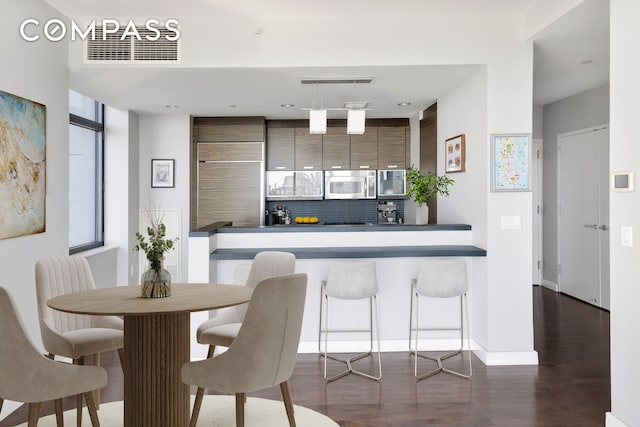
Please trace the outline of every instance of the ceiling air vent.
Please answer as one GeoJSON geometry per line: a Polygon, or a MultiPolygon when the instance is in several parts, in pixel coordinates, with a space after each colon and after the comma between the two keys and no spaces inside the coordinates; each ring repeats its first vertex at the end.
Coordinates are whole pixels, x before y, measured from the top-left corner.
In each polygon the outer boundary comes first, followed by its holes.
{"type": "Polygon", "coordinates": [[[122,39],[125,30],[121,29],[114,33],[108,33],[104,41],[102,28],[96,26],[95,37],[85,39],[85,63],[176,63],[180,61],[180,55],[179,40],[167,40],[166,36],[171,37],[176,34],[168,29],[158,28],[161,36],[156,40],[150,40],[146,37],[154,38],[158,35],[144,26],[136,27],[141,38],[130,35],[122,39]]]}

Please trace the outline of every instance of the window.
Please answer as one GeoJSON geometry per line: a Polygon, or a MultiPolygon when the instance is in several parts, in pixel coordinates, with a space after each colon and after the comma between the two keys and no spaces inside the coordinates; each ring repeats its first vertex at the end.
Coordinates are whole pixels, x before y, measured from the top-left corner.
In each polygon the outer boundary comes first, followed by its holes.
{"type": "Polygon", "coordinates": [[[103,104],[78,93],[70,90],[69,97],[70,120],[69,131],[69,245],[71,254],[84,250],[104,245],[103,227],[103,104]]]}

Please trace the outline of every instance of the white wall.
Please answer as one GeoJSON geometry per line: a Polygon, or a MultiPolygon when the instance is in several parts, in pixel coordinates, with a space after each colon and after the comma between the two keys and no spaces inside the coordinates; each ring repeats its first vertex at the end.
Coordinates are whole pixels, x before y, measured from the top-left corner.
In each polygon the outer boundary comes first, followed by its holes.
{"type": "MultiPolygon", "coordinates": [[[[471,224],[473,229],[473,244],[487,249],[487,259],[472,261],[473,339],[487,352],[481,357],[486,364],[537,364],[537,354],[533,348],[533,322],[531,282],[531,219],[531,192],[505,193],[490,193],[490,134],[495,133],[532,133],[532,67],[533,49],[531,43],[523,42],[518,48],[489,62],[486,68],[438,100],[438,145],[440,153],[446,139],[461,133],[465,133],[467,156],[466,172],[449,175],[456,181],[450,198],[439,198],[438,223],[461,222],[471,224]],[[500,221],[501,216],[520,216],[522,227],[518,230],[501,230],[500,221]]],[[[444,158],[438,154],[438,172],[444,172],[444,158]]]]}
{"type": "MultiPolygon", "coordinates": [[[[637,189],[634,193],[610,193],[611,307],[611,411],[607,416],[607,426],[640,426],[640,410],[637,397],[637,386],[640,382],[640,368],[637,362],[637,356],[640,352],[639,328],[640,322],[640,311],[637,306],[640,299],[640,247],[636,241],[633,247],[623,247],[620,242],[621,226],[631,226],[637,236],[640,229],[640,193],[637,189]]],[[[640,2],[633,0],[611,0],[611,54],[610,171],[635,170],[636,174],[640,173],[640,146],[637,141],[640,91],[640,57],[636,54],[640,43],[640,28],[637,24],[637,18],[640,14],[640,2]]],[[[636,188],[639,181],[636,176],[636,188]]]]}
{"type": "MultiPolygon", "coordinates": [[[[0,39],[2,43],[2,65],[0,69],[0,90],[14,94],[46,105],[46,232],[41,234],[0,240],[0,257],[3,261],[0,285],[8,289],[14,298],[28,334],[37,346],[41,347],[35,297],[34,268],[36,260],[44,256],[63,255],[68,253],[68,108],[68,47],[65,42],[53,43],[46,41],[27,43],[20,38],[18,29],[21,22],[28,17],[44,20],[58,13],[43,1],[35,0],[24,0],[16,2],[3,1],[0,16],[0,39]]],[[[0,418],[11,412],[18,405],[8,401],[3,408],[0,418]]]]}
{"type": "Polygon", "coordinates": [[[609,85],[607,84],[555,102],[543,107],[543,199],[543,280],[557,285],[558,280],[557,273],[558,258],[557,249],[557,210],[558,206],[557,195],[557,168],[558,150],[557,139],[559,134],[590,127],[609,123],[609,85]]]}
{"type": "Polygon", "coordinates": [[[112,285],[139,284],[138,255],[131,250],[136,243],[135,234],[138,230],[139,186],[129,184],[140,182],[139,165],[139,122],[137,114],[127,111],[122,111],[109,107],[105,107],[105,163],[105,246],[114,248],[117,253],[117,269],[112,273],[115,277],[112,285]]]}
{"type": "Polygon", "coordinates": [[[187,282],[187,244],[189,231],[190,177],[190,116],[182,114],[173,114],[159,115],[141,114],[139,118],[139,137],[140,141],[139,162],[139,188],[140,196],[138,209],[181,210],[182,230],[167,230],[168,237],[180,237],[179,245],[181,252],[181,282],[187,282]],[[175,188],[151,188],[151,159],[175,159],[175,188]]]}

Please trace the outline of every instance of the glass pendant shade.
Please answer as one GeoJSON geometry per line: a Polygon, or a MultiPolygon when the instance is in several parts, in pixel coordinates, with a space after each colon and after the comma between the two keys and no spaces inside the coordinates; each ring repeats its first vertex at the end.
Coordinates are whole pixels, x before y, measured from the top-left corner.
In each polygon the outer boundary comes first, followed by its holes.
{"type": "Polygon", "coordinates": [[[327,118],[327,109],[309,109],[309,130],[310,134],[326,134],[327,118]]]}
{"type": "Polygon", "coordinates": [[[347,124],[347,134],[364,134],[365,130],[365,114],[366,110],[362,109],[360,110],[348,109],[347,124]]]}

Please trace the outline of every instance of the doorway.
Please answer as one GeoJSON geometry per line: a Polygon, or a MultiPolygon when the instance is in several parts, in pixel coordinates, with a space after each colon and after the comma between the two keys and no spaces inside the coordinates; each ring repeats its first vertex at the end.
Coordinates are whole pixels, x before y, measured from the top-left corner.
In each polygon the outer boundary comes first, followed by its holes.
{"type": "Polygon", "coordinates": [[[560,291],[599,307],[609,310],[609,127],[605,125],[559,135],[558,141],[558,280],[560,291]]]}

